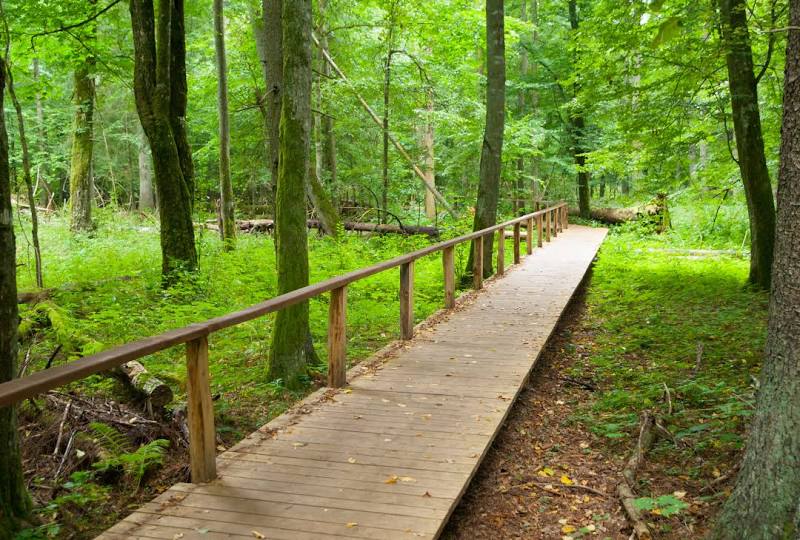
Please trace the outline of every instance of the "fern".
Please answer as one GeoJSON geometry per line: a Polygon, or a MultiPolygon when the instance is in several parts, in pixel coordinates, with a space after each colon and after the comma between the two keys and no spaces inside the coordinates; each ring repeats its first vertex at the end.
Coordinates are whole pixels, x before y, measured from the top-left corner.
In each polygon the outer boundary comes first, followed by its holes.
{"type": "Polygon", "coordinates": [[[116,429],[108,425],[100,423],[93,423],[89,426],[95,436],[95,441],[110,454],[110,457],[94,463],[93,467],[99,471],[122,470],[127,480],[133,484],[135,490],[138,491],[145,476],[152,469],[163,465],[165,452],[169,445],[169,441],[164,439],[157,439],[141,446],[134,451],[126,437],[116,429]]]}
{"type": "Polygon", "coordinates": [[[107,452],[113,457],[117,457],[123,454],[131,452],[133,449],[126,436],[111,426],[98,422],[93,422],[88,424],[94,435],[95,441],[107,452]]]}

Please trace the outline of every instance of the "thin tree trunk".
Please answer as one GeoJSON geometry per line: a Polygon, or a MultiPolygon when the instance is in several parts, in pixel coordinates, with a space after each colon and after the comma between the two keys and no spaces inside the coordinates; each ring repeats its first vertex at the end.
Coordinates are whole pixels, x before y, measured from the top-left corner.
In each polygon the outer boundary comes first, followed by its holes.
{"type": "MultiPolygon", "coordinates": [[[[585,148],[585,121],[581,108],[577,106],[570,111],[570,121],[573,155],[577,170],[577,178],[580,216],[588,220],[590,216],[590,198],[589,175],[585,168],[586,163],[585,148]]],[[[576,0],[569,0],[569,15],[570,23],[573,33],[577,32],[579,25],[579,19],[576,0]]],[[[574,83],[574,94],[577,99],[580,89],[579,83],[574,83]]]]}
{"type": "MultiPolygon", "coordinates": [[[[336,185],[337,175],[336,138],[334,128],[334,119],[329,115],[323,114],[321,118],[322,154],[322,158],[321,167],[327,175],[326,180],[332,185],[336,185]]],[[[321,18],[320,34],[319,39],[320,44],[321,62],[321,71],[325,80],[330,79],[333,74],[330,66],[324,58],[325,54],[329,52],[329,44],[328,40],[326,19],[327,7],[327,0],[319,0],[318,7],[321,18]]],[[[324,111],[324,98],[320,104],[324,111]]]]}
{"type": "Polygon", "coordinates": [[[770,285],[775,233],[775,208],[770,179],[765,157],[757,90],[747,24],[746,4],[744,0],[719,0],[723,41],[726,47],[727,66],[739,167],[742,176],[747,202],[750,225],[751,250],[749,282],[768,290],[770,285]]]}
{"type": "MultiPolygon", "coordinates": [[[[496,224],[502,159],[505,99],[505,80],[504,0],[487,0],[486,5],[487,79],[486,122],[480,162],[479,183],[473,229],[476,231],[496,224]]],[[[483,263],[484,277],[492,276],[493,270],[492,249],[495,235],[487,235],[484,239],[483,253],[484,257],[483,263]]],[[[466,270],[467,275],[472,275],[474,249],[471,244],[466,270]]]]}
{"type": "Polygon", "coordinates": [[[392,32],[390,28],[389,47],[384,66],[383,107],[382,136],[382,208],[384,212],[381,217],[381,222],[385,224],[388,213],[388,195],[390,183],[389,172],[389,138],[390,116],[390,95],[391,73],[391,61],[392,57],[391,42],[392,32]]]}
{"type": "MultiPolygon", "coordinates": [[[[425,118],[422,141],[424,157],[424,173],[429,183],[435,186],[435,160],[434,137],[434,126],[433,122],[434,102],[433,87],[428,87],[427,92],[425,118]]],[[[432,220],[436,218],[436,201],[432,191],[428,189],[424,189],[424,195],[425,213],[427,218],[432,220]]]]}
{"type": "Polygon", "coordinates": [[[26,186],[31,215],[32,229],[31,234],[34,251],[36,283],[39,288],[44,288],[43,277],[41,251],[38,230],[39,225],[33,186],[30,157],[25,129],[25,123],[22,108],[15,91],[12,72],[8,63],[8,56],[6,56],[6,72],[8,91],[16,112],[20,144],[22,150],[23,164],[23,173],[24,181],[26,186]]]}
{"type": "Polygon", "coordinates": [[[797,160],[800,150],[800,29],[800,4],[791,1],[790,21],[785,70],[781,158],[779,174],[777,228],[766,351],[756,406],[742,464],[735,488],[723,508],[711,537],[715,540],[748,540],[795,539],[800,536],[800,420],[800,296],[800,227],[800,165],[797,160]]]}
{"type": "MultiPolygon", "coordinates": [[[[516,164],[517,174],[513,186],[513,209],[515,214],[524,206],[524,202],[521,197],[524,189],[525,167],[525,158],[519,157],[516,164]]],[[[529,63],[527,51],[523,46],[520,50],[520,76],[523,81],[528,77],[529,63]]],[[[517,96],[517,104],[518,114],[523,117],[526,113],[526,93],[524,89],[519,89],[517,96]]],[[[523,21],[527,21],[527,0],[522,0],[520,18],[523,21]]]]}
{"type": "Polygon", "coordinates": [[[135,52],[134,87],[138,115],[151,148],[161,228],[162,273],[167,284],[173,281],[179,271],[191,271],[197,268],[197,254],[195,245],[192,212],[194,187],[191,154],[185,129],[186,107],[186,84],[183,0],[162,0],[159,5],[157,24],[152,0],[130,0],[130,9],[135,52]]]}
{"type": "MultiPolygon", "coordinates": [[[[34,57],[33,62],[33,79],[36,86],[35,100],[37,124],[37,133],[39,141],[39,152],[46,153],[47,148],[46,139],[46,130],[44,124],[44,115],[41,92],[39,89],[40,77],[40,62],[38,57],[34,57]]],[[[40,205],[49,208],[53,200],[53,194],[47,179],[47,168],[45,163],[37,163],[36,185],[43,188],[40,198],[40,205]]]]}
{"type": "Polygon", "coordinates": [[[142,132],[138,150],[139,193],[139,198],[138,207],[140,211],[151,210],[156,208],[155,194],[153,188],[152,162],[147,143],[146,136],[142,132]]]}
{"type": "MultiPolygon", "coordinates": [[[[0,113],[0,383],[9,381],[17,376],[18,318],[16,272],[16,252],[11,194],[8,140],[4,115],[0,113]]],[[[0,412],[0,538],[12,538],[14,533],[31,512],[31,503],[26,491],[22,468],[16,414],[16,407],[1,407],[0,412]]],[[[6,70],[5,61],[0,57],[0,111],[3,110],[6,70]]]]}
{"type": "Polygon", "coordinates": [[[270,155],[273,189],[275,198],[279,174],[280,141],[280,126],[283,92],[283,50],[282,17],[282,0],[263,0],[263,16],[262,51],[261,55],[267,87],[268,102],[270,155]]]}
{"type": "Polygon", "coordinates": [[[226,249],[231,249],[235,246],[236,231],[234,209],[234,201],[231,177],[230,162],[230,133],[228,103],[227,74],[227,64],[224,35],[225,29],[223,0],[213,0],[215,46],[217,74],[217,92],[219,115],[219,166],[220,188],[220,205],[222,221],[221,236],[226,249]]]}
{"type": "Polygon", "coordinates": [[[94,191],[93,173],[92,169],[94,137],[94,116],[95,86],[93,76],[95,61],[94,56],[89,56],[74,70],[74,88],[73,101],[75,106],[73,139],[71,153],[70,178],[70,229],[74,232],[85,232],[92,229],[92,203],[94,191]]]}
{"type": "MultiPolygon", "coordinates": [[[[276,206],[276,222],[275,239],[277,251],[278,294],[284,294],[307,285],[309,281],[306,218],[306,189],[310,155],[311,85],[311,0],[294,0],[282,6],[284,65],[283,80],[290,82],[290,86],[283,96],[281,108],[279,173],[276,206]]],[[[316,358],[310,336],[308,303],[304,302],[279,311],[276,315],[271,346],[268,378],[281,379],[288,388],[302,387],[302,377],[308,364],[315,362],[316,358]]]]}

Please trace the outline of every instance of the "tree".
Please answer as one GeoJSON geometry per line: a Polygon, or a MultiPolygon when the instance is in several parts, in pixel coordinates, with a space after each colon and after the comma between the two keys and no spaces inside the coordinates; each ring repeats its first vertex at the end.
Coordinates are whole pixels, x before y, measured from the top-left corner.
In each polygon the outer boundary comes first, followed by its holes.
{"type": "Polygon", "coordinates": [[[74,82],[73,99],[75,106],[73,138],[71,153],[70,178],[70,227],[73,232],[80,232],[92,230],[92,203],[94,188],[92,164],[94,135],[93,122],[95,96],[94,67],[96,62],[93,55],[89,53],[74,70],[74,82]]]}
{"type": "MultiPolygon", "coordinates": [[[[16,251],[11,200],[11,181],[9,169],[9,147],[4,115],[0,113],[0,383],[10,381],[17,373],[18,321],[16,271],[16,251]]],[[[1,407],[0,412],[0,540],[10,539],[31,510],[31,503],[26,491],[23,476],[15,407],[1,407]]],[[[0,112],[3,106],[6,77],[6,64],[0,57],[0,112]]]]}
{"type": "Polygon", "coordinates": [[[796,226],[800,221],[800,164],[796,161],[800,151],[800,29],[800,4],[791,1],[790,26],[786,57],[781,154],[779,174],[777,228],[766,352],[755,411],[741,468],[734,491],[723,508],[711,538],[718,540],[729,540],[745,538],[749,540],[796,539],[800,533],[800,468],[797,463],[800,452],[800,310],[800,287],[800,229],[796,226]]]}
{"type": "MultiPolygon", "coordinates": [[[[496,223],[500,181],[505,113],[505,85],[506,79],[505,62],[504,15],[504,0],[487,0],[486,9],[487,75],[486,110],[486,121],[480,161],[478,193],[473,226],[474,231],[490,227],[496,223]]],[[[493,271],[492,249],[495,235],[485,235],[483,250],[484,257],[483,264],[484,277],[492,276],[493,271]]],[[[466,272],[471,275],[474,257],[474,249],[471,245],[466,272]]]]}
{"type": "MultiPolygon", "coordinates": [[[[287,82],[281,105],[277,196],[276,197],[275,234],[278,282],[278,294],[284,294],[307,285],[309,281],[306,217],[306,190],[310,156],[311,118],[311,0],[294,0],[279,7],[282,17],[283,80],[287,82]]],[[[309,326],[309,307],[307,301],[278,311],[275,320],[270,354],[269,379],[282,379],[289,389],[301,386],[300,376],[304,373],[306,365],[316,361],[309,326]]]]}
{"type": "MultiPolygon", "coordinates": [[[[573,154],[577,172],[578,194],[580,215],[587,220],[590,216],[590,197],[589,174],[586,169],[585,130],[585,120],[580,106],[575,104],[569,112],[569,123],[573,154]]],[[[569,0],[569,15],[570,25],[574,34],[579,28],[579,18],[576,0],[569,0]]],[[[574,99],[578,100],[580,86],[576,79],[574,86],[574,99]]]]}
{"type": "Polygon", "coordinates": [[[197,265],[197,258],[192,217],[194,188],[192,155],[186,132],[187,89],[185,55],[184,0],[162,0],[159,4],[157,24],[152,0],[130,0],[130,11],[134,45],[134,89],[138,114],[149,143],[152,155],[161,229],[162,273],[169,283],[177,270],[193,271],[197,265]]]}
{"type": "Polygon", "coordinates": [[[234,212],[234,199],[231,179],[230,156],[230,134],[228,102],[227,63],[225,45],[224,0],[213,0],[215,46],[217,74],[217,97],[219,113],[219,165],[220,187],[220,209],[222,225],[220,232],[226,248],[231,248],[235,245],[236,227],[234,212]]]}
{"type": "Polygon", "coordinates": [[[775,232],[775,208],[764,148],[757,88],[758,80],[755,75],[747,21],[747,8],[745,0],[719,0],[722,39],[725,47],[738,162],[744,186],[750,222],[750,245],[751,249],[749,282],[769,290],[770,284],[775,232]]]}

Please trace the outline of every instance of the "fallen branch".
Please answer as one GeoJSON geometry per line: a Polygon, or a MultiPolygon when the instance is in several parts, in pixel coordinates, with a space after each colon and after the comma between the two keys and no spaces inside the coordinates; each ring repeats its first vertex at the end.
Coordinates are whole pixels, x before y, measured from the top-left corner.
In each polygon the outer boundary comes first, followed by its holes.
{"type": "MultiPolygon", "coordinates": [[[[426,235],[430,237],[438,237],[440,233],[439,229],[434,227],[420,226],[413,226],[382,224],[355,222],[343,222],[342,225],[345,230],[361,232],[369,232],[383,234],[426,235]]],[[[250,233],[271,233],[274,229],[274,220],[270,219],[256,219],[252,220],[241,220],[237,221],[237,226],[240,231],[250,233]]],[[[319,220],[307,220],[307,228],[312,229],[324,230],[319,220]]],[[[214,222],[203,224],[208,229],[217,230],[218,226],[214,222]]]]}
{"type": "Polygon", "coordinates": [[[150,405],[157,408],[164,407],[173,400],[173,391],[167,384],[157,377],[153,375],[139,361],[130,361],[121,365],[114,373],[140,394],[146,397],[150,405]]]}
{"type": "Polygon", "coordinates": [[[644,461],[645,455],[656,440],[654,429],[656,423],[653,415],[646,410],[642,415],[637,443],[633,452],[622,471],[623,480],[618,484],[617,493],[621,500],[624,509],[633,527],[634,535],[641,540],[653,538],[649,528],[643,519],[640,511],[635,505],[636,496],[634,490],[636,486],[636,473],[644,461]]]}

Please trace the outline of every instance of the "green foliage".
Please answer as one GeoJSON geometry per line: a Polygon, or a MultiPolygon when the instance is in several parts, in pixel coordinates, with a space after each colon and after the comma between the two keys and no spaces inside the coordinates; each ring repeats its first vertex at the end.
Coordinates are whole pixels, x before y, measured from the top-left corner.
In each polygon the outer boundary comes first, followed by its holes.
{"type": "Polygon", "coordinates": [[[670,517],[678,514],[690,506],[673,495],[663,495],[656,498],[644,497],[638,498],[633,501],[634,506],[639,510],[645,510],[657,515],[661,515],[665,517],[670,517]]]}
{"type": "Polygon", "coordinates": [[[99,474],[106,474],[121,470],[125,477],[133,486],[135,491],[139,490],[142,481],[147,473],[163,464],[165,453],[169,445],[169,441],[162,439],[157,439],[138,447],[135,451],[131,451],[132,448],[126,436],[112,427],[105,424],[94,422],[90,426],[96,441],[110,456],[94,463],[93,466],[99,474]]]}

